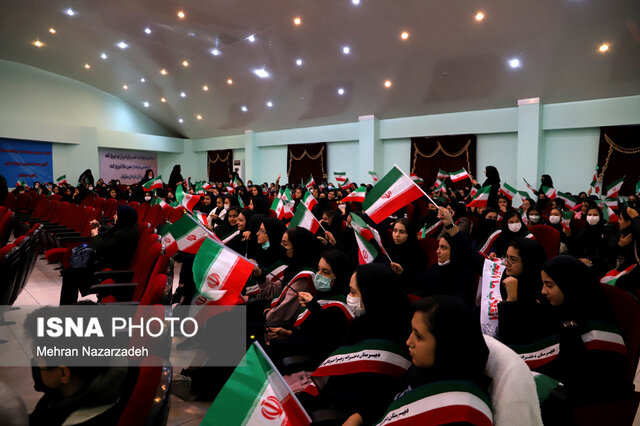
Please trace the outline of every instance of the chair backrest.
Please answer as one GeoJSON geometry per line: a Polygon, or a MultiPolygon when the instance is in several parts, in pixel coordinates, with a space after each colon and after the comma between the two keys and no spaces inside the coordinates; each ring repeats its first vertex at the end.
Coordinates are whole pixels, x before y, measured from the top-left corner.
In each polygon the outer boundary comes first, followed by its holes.
{"type": "Polygon", "coordinates": [[[560,242],[561,237],[559,231],[552,227],[547,225],[530,225],[528,228],[535,238],[543,247],[548,259],[551,259],[559,254],[560,242]]]}
{"type": "Polygon", "coordinates": [[[437,250],[439,244],[439,240],[435,238],[427,237],[419,240],[419,244],[421,251],[425,255],[427,262],[427,267],[431,266],[437,262],[436,250],[437,250]]]}
{"type": "Polygon", "coordinates": [[[5,197],[3,204],[6,207],[12,210],[14,210],[16,205],[16,199],[15,195],[11,192],[9,192],[5,197]]]}
{"type": "Polygon", "coordinates": [[[162,207],[157,204],[152,206],[147,210],[146,216],[145,214],[144,221],[145,221],[150,223],[152,227],[157,228],[159,221],[160,214],[162,213],[162,207]]]}
{"type": "Polygon", "coordinates": [[[0,246],[6,244],[10,236],[12,229],[14,214],[12,210],[8,210],[0,218],[0,246]]]}
{"type": "Polygon", "coordinates": [[[138,261],[134,267],[134,273],[132,281],[138,284],[133,293],[132,298],[133,301],[139,301],[142,297],[147,287],[152,271],[158,260],[162,251],[162,244],[158,242],[154,242],[138,259],[138,261]]]}
{"type": "Polygon", "coordinates": [[[157,228],[162,224],[169,220],[170,217],[174,209],[170,206],[166,205],[164,206],[163,206],[161,211],[159,215],[158,216],[157,222],[155,226],[157,228]]]}
{"type": "Polygon", "coordinates": [[[152,272],[152,275],[162,274],[166,274],[168,273],[168,269],[171,258],[171,257],[163,253],[162,253],[158,259],[156,263],[152,272]]]}
{"type": "Polygon", "coordinates": [[[117,200],[112,198],[104,201],[102,205],[103,217],[107,218],[111,218],[116,214],[117,200]]]}
{"type": "Polygon", "coordinates": [[[122,205],[127,204],[127,200],[123,198],[122,198],[117,201],[118,206],[119,205],[122,205]]]}
{"type": "Polygon", "coordinates": [[[25,211],[27,210],[31,200],[31,196],[28,192],[24,192],[16,195],[16,200],[15,211],[25,211]]]}
{"type": "Polygon", "coordinates": [[[629,293],[619,288],[606,284],[600,284],[616,316],[621,333],[628,351],[628,357],[624,369],[625,377],[633,382],[635,375],[638,364],[640,352],[640,304],[636,298],[629,293]]]}
{"type": "Polygon", "coordinates": [[[11,300],[15,284],[18,278],[20,254],[19,248],[13,244],[8,244],[1,248],[0,249],[0,275],[2,278],[2,284],[0,284],[0,305],[9,305],[9,301],[11,300]]]}
{"type": "Polygon", "coordinates": [[[179,207],[173,208],[173,211],[169,219],[169,222],[174,223],[182,217],[184,213],[184,209],[180,206],[179,207]]]}
{"type": "MultiPolygon", "coordinates": [[[[140,204],[136,207],[136,211],[138,216],[138,221],[141,222],[145,217],[150,208],[150,204],[145,202],[140,204]]],[[[149,222],[151,221],[143,220],[149,222]]],[[[131,202],[130,205],[132,204],[131,202]]]]}
{"type": "Polygon", "coordinates": [[[4,215],[9,209],[7,207],[3,206],[0,205],[0,217],[4,215]]]}
{"type": "Polygon", "coordinates": [[[152,274],[146,289],[140,301],[139,305],[153,305],[162,304],[163,298],[164,293],[168,282],[168,277],[164,274],[152,274]]]}

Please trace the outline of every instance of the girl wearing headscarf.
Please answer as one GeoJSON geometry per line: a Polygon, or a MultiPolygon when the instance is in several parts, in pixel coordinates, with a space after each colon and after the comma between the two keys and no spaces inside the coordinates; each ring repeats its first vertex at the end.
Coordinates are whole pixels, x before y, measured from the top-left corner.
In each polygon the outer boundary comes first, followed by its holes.
{"type": "Polygon", "coordinates": [[[545,192],[545,188],[553,188],[553,182],[551,176],[547,174],[541,175],[541,185],[536,194],[538,196],[538,200],[537,204],[541,212],[548,213],[546,210],[548,209],[550,199],[546,196],[545,192]]]}
{"type": "Polygon", "coordinates": [[[522,219],[519,212],[515,210],[511,210],[505,214],[502,221],[501,232],[494,239],[494,241],[489,241],[489,245],[487,249],[481,251],[489,253],[489,257],[494,258],[501,258],[505,256],[508,247],[511,241],[520,238],[533,238],[533,235],[529,231],[522,219]]]}
{"type": "Polygon", "coordinates": [[[93,187],[94,185],[94,178],[92,174],[91,169],[86,169],[80,176],[78,180],[80,186],[88,187],[89,186],[93,187]]]}
{"type": "Polygon", "coordinates": [[[489,351],[477,320],[459,299],[448,296],[435,296],[426,298],[413,304],[415,311],[411,320],[412,332],[407,342],[412,361],[412,365],[405,377],[405,390],[399,394],[379,420],[380,424],[391,425],[428,423],[434,425],[457,424],[490,425],[493,421],[491,401],[488,389],[490,380],[485,374],[489,351]],[[407,406],[413,406],[414,410],[409,410],[407,406]]]}
{"type": "Polygon", "coordinates": [[[175,192],[177,186],[181,184],[184,180],[181,174],[181,167],[179,164],[175,164],[173,168],[169,178],[169,180],[167,184],[169,190],[173,192],[175,192]]]}
{"type": "Polygon", "coordinates": [[[408,219],[402,218],[394,222],[392,230],[392,241],[387,247],[387,252],[392,261],[390,265],[392,269],[398,276],[402,287],[408,293],[413,293],[419,289],[415,285],[415,279],[420,272],[425,270],[423,269],[424,260],[418,244],[417,233],[412,223],[408,219]]]}
{"type": "Polygon", "coordinates": [[[496,167],[492,166],[486,166],[485,170],[486,180],[483,182],[482,187],[489,185],[491,187],[487,204],[488,207],[498,210],[498,205],[497,201],[498,194],[501,184],[499,173],[496,167]]]}
{"type": "Polygon", "coordinates": [[[372,424],[381,417],[388,403],[401,387],[402,378],[411,364],[408,353],[404,344],[410,333],[411,306],[407,296],[401,288],[394,273],[389,266],[374,263],[358,266],[351,278],[349,295],[347,301],[355,317],[341,346],[333,354],[323,361],[313,375],[317,377],[328,377],[327,385],[322,389],[316,403],[322,407],[330,407],[343,411],[349,416],[357,413],[363,419],[365,424],[372,424]],[[364,362],[346,362],[363,351],[379,355],[364,362]]]}
{"type": "Polygon", "coordinates": [[[253,214],[251,210],[247,209],[243,209],[238,211],[237,226],[237,230],[240,232],[233,239],[226,243],[228,247],[237,252],[246,256],[247,256],[248,252],[248,248],[249,240],[251,233],[248,228],[248,224],[253,214]]]}

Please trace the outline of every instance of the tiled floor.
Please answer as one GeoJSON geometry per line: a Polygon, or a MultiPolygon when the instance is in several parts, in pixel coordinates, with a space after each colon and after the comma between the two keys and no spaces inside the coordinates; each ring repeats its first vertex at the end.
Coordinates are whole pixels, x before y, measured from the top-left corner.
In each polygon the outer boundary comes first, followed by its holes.
{"type": "MultiPolygon", "coordinates": [[[[58,305],[61,285],[60,272],[54,268],[58,265],[48,265],[45,260],[38,259],[26,287],[21,293],[14,306],[39,305],[58,305]]],[[[22,397],[29,412],[31,412],[42,395],[33,389],[33,382],[30,368],[24,367],[0,367],[0,381],[6,383],[22,397]]],[[[199,425],[211,402],[186,402],[172,395],[171,396],[169,417],[167,425],[172,426],[186,425],[191,426],[199,425]]],[[[20,354],[24,351],[17,347],[13,348],[4,345],[0,350],[4,351],[13,350],[20,354]]],[[[176,263],[174,274],[174,282],[177,286],[180,264],[176,263]]],[[[95,295],[84,297],[79,296],[79,300],[96,300],[95,295]]],[[[10,319],[11,313],[9,312],[6,319],[10,319]]],[[[0,333],[4,330],[0,329],[0,333]]]]}

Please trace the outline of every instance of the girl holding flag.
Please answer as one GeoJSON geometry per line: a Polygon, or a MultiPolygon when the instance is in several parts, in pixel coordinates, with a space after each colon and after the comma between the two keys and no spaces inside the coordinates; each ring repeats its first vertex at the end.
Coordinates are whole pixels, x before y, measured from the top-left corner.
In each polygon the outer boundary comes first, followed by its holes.
{"type": "Polygon", "coordinates": [[[418,289],[415,285],[415,279],[420,272],[424,271],[422,255],[418,243],[417,236],[417,232],[411,222],[405,218],[401,218],[394,222],[392,230],[392,240],[387,249],[388,254],[392,261],[390,265],[393,271],[398,275],[401,285],[407,293],[415,293],[418,289]]]}

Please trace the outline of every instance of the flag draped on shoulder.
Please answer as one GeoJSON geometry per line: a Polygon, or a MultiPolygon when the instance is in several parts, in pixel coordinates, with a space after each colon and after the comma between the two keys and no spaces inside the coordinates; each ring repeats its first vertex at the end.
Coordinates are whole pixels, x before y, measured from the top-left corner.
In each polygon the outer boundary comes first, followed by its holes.
{"type": "Polygon", "coordinates": [[[311,424],[311,419],[289,387],[259,344],[255,342],[249,348],[243,359],[235,369],[210,407],[202,421],[201,426],[239,426],[252,425],[305,426],[311,424]]]}
{"type": "Polygon", "coordinates": [[[319,230],[320,226],[319,222],[307,207],[303,203],[299,203],[295,213],[288,226],[290,228],[296,227],[301,227],[306,229],[310,231],[314,234],[319,230]]]}
{"type": "Polygon", "coordinates": [[[366,187],[362,186],[361,186],[356,189],[356,190],[352,192],[341,200],[341,202],[363,202],[365,198],[366,194],[366,187]]]}
{"type": "Polygon", "coordinates": [[[176,190],[175,196],[177,201],[181,204],[190,212],[192,212],[194,207],[200,200],[200,195],[194,195],[184,192],[181,186],[178,186],[176,190]]]}
{"type": "Polygon", "coordinates": [[[163,187],[163,183],[160,175],[148,181],[144,184],[142,185],[145,190],[149,191],[155,189],[162,189],[163,187]]]}
{"type": "Polygon", "coordinates": [[[163,245],[165,245],[167,255],[172,256],[178,251],[194,254],[197,253],[204,240],[208,235],[207,231],[196,223],[187,213],[174,223],[164,228],[161,240],[163,245]]]}
{"type": "Polygon", "coordinates": [[[398,210],[417,199],[426,194],[409,177],[396,166],[394,166],[373,188],[366,196],[362,206],[364,211],[375,223],[379,223],[398,210]]]}
{"type": "Polygon", "coordinates": [[[475,196],[471,201],[466,207],[486,207],[488,202],[491,187],[492,186],[488,185],[483,187],[477,192],[475,196]]]}

